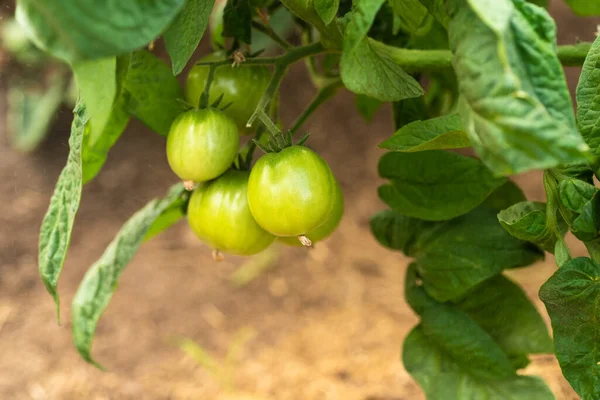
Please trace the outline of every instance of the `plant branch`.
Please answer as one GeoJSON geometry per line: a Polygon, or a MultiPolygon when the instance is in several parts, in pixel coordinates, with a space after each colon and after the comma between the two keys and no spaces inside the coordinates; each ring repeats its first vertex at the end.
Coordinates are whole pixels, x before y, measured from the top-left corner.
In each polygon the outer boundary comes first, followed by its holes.
{"type": "Polygon", "coordinates": [[[290,132],[293,134],[297,132],[298,130],[316,109],[336,94],[338,89],[343,86],[342,82],[339,79],[335,81],[319,90],[317,94],[308,106],[296,120],[290,128],[290,132]]]}
{"type": "Polygon", "coordinates": [[[216,65],[212,65],[209,67],[209,71],[206,82],[205,87],[201,95],[199,102],[199,108],[207,108],[208,106],[209,98],[209,94],[211,85],[214,78],[214,74],[216,69],[216,65]]]}
{"type": "Polygon", "coordinates": [[[276,33],[272,28],[267,25],[264,25],[257,21],[252,20],[252,27],[258,31],[263,33],[268,36],[285,50],[288,50],[293,46],[283,38],[276,33]]]}

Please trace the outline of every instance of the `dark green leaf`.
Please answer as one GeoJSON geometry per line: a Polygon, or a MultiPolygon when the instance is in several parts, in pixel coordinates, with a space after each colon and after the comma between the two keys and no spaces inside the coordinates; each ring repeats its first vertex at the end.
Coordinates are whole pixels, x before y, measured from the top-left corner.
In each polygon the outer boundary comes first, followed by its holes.
{"type": "Polygon", "coordinates": [[[421,3],[426,7],[430,14],[434,16],[436,20],[440,23],[445,27],[448,27],[449,22],[450,18],[446,10],[445,0],[420,0],[421,3]]]}
{"type": "Polygon", "coordinates": [[[470,147],[470,143],[467,132],[464,129],[460,116],[454,114],[421,121],[416,121],[412,122],[395,132],[393,136],[389,138],[379,146],[392,151],[409,152],[414,152],[427,150],[465,148],[470,147]]]}
{"type": "Polygon", "coordinates": [[[598,191],[594,185],[577,179],[564,179],[559,186],[559,190],[561,203],[568,209],[577,213],[581,213],[586,203],[590,201],[598,191]]]}
{"type": "Polygon", "coordinates": [[[576,14],[583,16],[600,16],[600,3],[594,0],[566,0],[567,3],[576,14]]]}
{"type": "Polygon", "coordinates": [[[201,39],[208,24],[210,14],[214,4],[214,0],[187,0],[184,7],[167,30],[163,34],[167,51],[172,61],[173,74],[177,76],[184,68],[196,49],[201,39]]]}
{"type": "Polygon", "coordinates": [[[590,50],[583,65],[576,92],[577,108],[577,116],[579,128],[581,134],[592,151],[596,156],[600,156],[600,37],[595,40],[590,50]]]}
{"type": "Polygon", "coordinates": [[[100,134],[95,134],[93,129],[87,130],[84,136],[82,149],[83,184],[87,183],[95,177],[104,165],[109,151],[119,138],[126,127],[130,118],[127,108],[129,100],[129,95],[124,89],[129,69],[130,59],[129,55],[118,57],[116,66],[117,72],[117,92],[115,101],[112,105],[108,120],[100,134]]]}
{"type": "Polygon", "coordinates": [[[520,202],[502,211],[498,214],[498,218],[503,227],[513,236],[522,240],[531,242],[540,246],[550,253],[554,252],[555,245],[557,238],[555,232],[548,228],[546,221],[546,204],[537,202],[520,202]]]}
{"type": "Polygon", "coordinates": [[[182,184],[178,184],[172,187],[165,198],[153,200],[135,214],[126,222],[100,258],[86,273],[73,300],[72,309],[72,328],[75,345],[82,357],[87,361],[102,368],[91,356],[90,351],[97,324],[118,285],[120,276],[126,266],[136,253],[146,235],[159,216],[181,197],[185,190],[182,184]]]}
{"type": "Polygon", "coordinates": [[[392,210],[386,210],[374,215],[370,220],[370,224],[372,232],[377,240],[383,245],[393,250],[398,250],[409,256],[413,256],[414,247],[412,247],[424,230],[431,226],[431,223],[406,216],[392,210]]]}
{"type": "Polygon", "coordinates": [[[117,91],[117,83],[116,74],[117,64],[116,57],[79,61],[72,64],[73,71],[74,75],[82,102],[86,105],[86,109],[89,115],[89,121],[91,129],[90,134],[92,141],[96,141],[102,133],[110,115],[117,91]]]}
{"type": "Polygon", "coordinates": [[[576,258],[567,262],[541,287],[539,295],[541,299],[545,304],[552,323],[556,355],[561,366],[563,374],[582,399],[591,400],[600,398],[600,265],[587,258],[576,258]]]}
{"type": "Polygon", "coordinates": [[[360,114],[367,122],[371,122],[375,114],[380,107],[383,103],[380,101],[364,95],[355,95],[355,103],[358,110],[360,114]]]}
{"type": "Polygon", "coordinates": [[[548,7],[548,1],[550,0],[526,0],[529,2],[536,5],[541,7],[546,8],[548,7]]]}
{"type": "Polygon", "coordinates": [[[583,241],[590,241],[596,238],[600,230],[600,192],[596,192],[591,200],[584,205],[580,214],[571,222],[571,230],[577,238],[583,241]]]}
{"type": "Polygon", "coordinates": [[[127,53],[143,46],[156,38],[173,19],[184,4],[185,0],[123,0],[119,2],[90,0],[18,0],[17,5],[16,16],[21,25],[28,27],[36,44],[57,57],[70,62],[78,60],[107,57],[127,53]]]}
{"type": "Polygon", "coordinates": [[[467,314],[496,341],[508,356],[515,359],[528,354],[553,353],[553,344],[543,319],[537,310],[520,287],[504,276],[500,275],[484,282],[472,291],[455,306],[467,314]]]}
{"type": "Polygon", "coordinates": [[[251,27],[252,17],[252,11],[248,0],[228,0],[224,10],[223,19],[223,35],[229,37],[233,37],[245,43],[250,44],[252,37],[251,27]]]}
{"type": "Polygon", "coordinates": [[[321,18],[326,25],[330,24],[334,19],[338,11],[339,5],[340,0],[314,0],[314,7],[317,13],[321,18]]]}
{"type": "Polygon", "coordinates": [[[497,189],[484,201],[483,206],[499,211],[503,210],[519,202],[527,200],[522,190],[512,181],[508,180],[505,184],[501,186],[497,189]]]}
{"type": "Polygon", "coordinates": [[[495,178],[486,167],[476,159],[449,152],[437,150],[415,153],[386,153],[379,161],[379,174],[383,177],[391,180],[391,184],[380,186],[379,191],[380,197],[392,208],[406,215],[432,221],[447,220],[466,213],[482,203],[492,191],[506,182],[505,178],[495,178]]]}
{"type": "Polygon", "coordinates": [[[62,102],[65,94],[66,81],[63,73],[53,74],[48,88],[29,87],[29,84],[18,83],[10,86],[8,92],[7,123],[10,142],[11,146],[20,151],[27,152],[34,150],[45,137],[62,102]]]}
{"type": "Polygon", "coordinates": [[[474,369],[470,367],[462,368],[442,346],[426,336],[421,326],[416,326],[405,339],[403,349],[403,360],[406,370],[412,375],[422,388],[429,400],[462,400],[466,399],[489,400],[554,400],[553,394],[540,378],[535,377],[514,375],[503,379],[482,379],[473,375],[474,369]]]}
{"type": "Polygon", "coordinates": [[[424,101],[424,96],[409,98],[393,103],[394,126],[396,130],[398,130],[407,124],[414,121],[429,119],[427,107],[424,101]]]}
{"type": "Polygon", "coordinates": [[[168,65],[149,52],[145,51],[139,51],[132,54],[130,66],[125,86],[130,96],[128,111],[151,129],[163,136],[167,136],[172,122],[182,111],[177,99],[183,99],[183,92],[177,80],[173,75],[168,65]]]}
{"type": "Polygon", "coordinates": [[[428,14],[428,10],[423,6],[419,0],[388,0],[395,14],[399,19],[399,21],[404,30],[410,33],[415,33],[421,25],[428,14]]]}
{"type": "Polygon", "coordinates": [[[69,245],[74,222],[81,198],[82,182],[81,147],[85,129],[89,129],[88,124],[89,119],[85,108],[82,104],[78,104],[75,109],[69,142],[70,150],[67,162],[59,177],[46,214],[43,220],[40,230],[38,258],[38,265],[40,274],[45,287],[54,299],[57,309],[57,316],[60,322],[60,303],[57,288],[58,278],[63,267],[69,245]]]}
{"type": "Polygon", "coordinates": [[[544,10],[520,0],[497,0],[492,3],[484,0],[455,0],[451,10],[452,21],[449,26],[450,43],[454,56],[454,65],[463,99],[461,111],[475,149],[496,174],[506,174],[582,161],[588,147],[583,141],[576,128],[574,115],[562,68],[556,54],[555,29],[553,21],[544,10]]]}

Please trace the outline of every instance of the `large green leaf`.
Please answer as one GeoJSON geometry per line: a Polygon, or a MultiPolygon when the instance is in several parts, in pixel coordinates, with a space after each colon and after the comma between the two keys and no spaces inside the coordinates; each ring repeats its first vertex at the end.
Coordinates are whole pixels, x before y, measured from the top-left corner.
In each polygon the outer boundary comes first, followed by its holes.
{"type": "Polygon", "coordinates": [[[577,214],[573,218],[570,223],[571,230],[576,237],[583,241],[590,241],[597,237],[600,230],[600,192],[591,184],[578,179],[565,179],[560,183],[559,190],[561,203],[569,210],[577,214]]]}
{"type": "Polygon", "coordinates": [[[393,136],[385,140],[379,147],[394,151],[411,152],[440,149],[453,149],[470,147],[470,143],[467,132],[464,129],[460,116],[453,114],[430,119],[423,121],[414,121],[404,126],[395,132],[393,136]]]}
{"type": "Polygon", "coordinates": [[[568,209],[577,213],[581,213],[586,203],[588,203],[598,191],[594,185],[578,179],[566,179],[560,182],[559,189],[561,203],[568,209]]]}
{"type": "Polygon", "coordinates": [[[60,302],[57,290],[58,279],[64,264],[71,237],[72,229],[81,198],[82,180],[81,147],[85,129],[89,129],[88,124],[89,118],[85,108],[82,104],[78,104],[75,109],[69,142],[70,149],[67,162],[59,177],[46,214],[42,222],[40,230],[38,258],[39,271],[44,285],[55,301],[57,310],[57,316],[60,322],[60,302]]]}
{"type": "Polygon", "coordinates": [[[130,116],[127,108],[129,103],[130,95],[125,89],[125,85],[130,63],[130,55],[117,57],[116,90],[116,97],[114,102],[111,107],[110,115],[101,133],[95,133],[94,129],[86,131],[83,141],[82,152],[83,184],[87,183],[97,175],[103,166],[107,158],[109,151],[120,137],[129,122],[130,116]]]}
{"type": "Polygon", "coordinates": [[[541,287],[539,295],[545,304],[552,323],[556,355],[561,366],[564,375],[581,398],[585,400],[592,400],[600,398],[600,265],[587,258],[576,258],[567,262],[541,287]]]}
{"type": "Polygon", "coordinates": [[[151,129],[163,136],[167,136],[172,122],[183,110],[177,100],[184,98],[181,87],[166,63],[159,59],[151,53],[146,51],[139,51],[132,54],[130,65],[125,87],[130,96],[128,104],[128,111],[151,129]]]}
{"type": "Polygon", "coordinates": [[[337,13],[339,6],[340,0],[314,0],[314,7],[317,13],[321,18],[326,25],[330,24],[334,19],[337,13]]]}
{"type": "Polygon", "coordinates": [[[167,51],[172,61],[172,68],[175,75],[179,74],[184,68],[196,49],[201,39],[208,24],[209,18],[214,5],[214,0],[187,0],[186,4],[179,14],[163,35],[167,51]]]}
{"type": "Polygon", "coordinates": [[[388,0],[402,27],[409,33],[415,33],[421,25],[428,14],[427,8],[418,0],[388,0]]]}
{"type": "Polygon", "coordinates": [[[249,0],[229,0],[224,8],[223,21],[223,36],[233,37],[245,43],[250,44],[252,37],[251,27],[252,17],[252,12],[249,0]]]}
{"type": "Polygon", "coordinates": [[[381,176],[390,180],[391,184],[384,185],[379,188],[379,195],[390,207],[406,215],[432,221],[447,220],[466,213],[482,203],[490,193],[506,182],[505,178],[495,178],[486,167],[476,159],[449,152],[437,150],[414,153],[388,153],[381,157],[379,164],[379,172],[381,176]]]}
{"type": "Polygon", "coordinates": [[[385,0],[356,0],[352,2],[353,8],[349,15],[349,19],[347,23],[344,31],[343,52],[349,55],[358,49],[358,48],[366,37],[371,27],[380,8],[384,4],[385,0]]]}
{"type": "Polygon", "coordinates": [[[91,129],[90,134],[92,141],[96,141],[103,131],[106,124],[110,116],[117,91],[117,83],[116,74],[117,64],[116,57],[108,57],[99,59],[78,61],[72,64],[72,68],[81,100],[86,106],[87,111],[89,115],[89,121],[91,129]]]}
{"type": "Polygon", "coordinates": [[[177,14],[186,0],[132,0],[110,1],[84,0],[18,0],[16,14],[17,18],[21,25],[27,28],[35,43],[55,56],[70,62],[85,59],[100,58],[124,54],[143,46],[160,35],[177,14]]]}
{"type": "MultiPolygon", "coordinates": [[[[309,23],[319,32],[321,41],[325,47],[340,50],[343,45],[343,36],[337,23],[326,24],[315,9],[314,0],[281,0],[281,3],[300,19],[309,23]]],[[[378,2],[383,0],[377,0],[378,2]]]]}
{"type": "Polygon", "coordinates": [[[503,379],[493,378],[486,379],[475,376],[477,371],[475,366],[462,366],[455,361],[450,353],[445,350],[442,346],[427,336],[420,325],[409,333],[404,342],[403,351],[403,361],[406,369],[415,379],[423,389],[428,400],[462,400],[466,399],[489,400],[553,400],[554,396],[542,380],[536,377],[514,375],[503,379]]]}
{"type": "Polygon", "coordinates": [[[156,199],[150,202],[135,214],[126,222],[100,258],[86,273],[73,300],[72,309],[72,328],[75,345],[82,357],[87,361],[102,369],[102,366],[93,360],[90,352],[93,339],[98,322],[118,285],[120,276],[126,266],[135,254],[158,217],[174,203],[178,202],[185,190],[182,184],[175,184],[164,199],[156,199]]]}
{"type": "Polygon", "coordinates": [[[590,147],[591,151],[596,155],[600,155],[600,37],[595,41],[590,50],[583,65],[576,92],[577,108],[577,116],[580,133],[590,147]]]}
{"type": "Polygon", "coordinates": [[[492,2],[484,0],[453,0],[450,8],[452,20],[449,25],[450,44],[454,55],[454,64],[462,96],[461,111],[473,145],[486,164],[497,174],[510,174],[538,168],[549,168],[560,164],[582,161],[588,147],[578,133],[563,70],[556,54],[555,27],[552,19],[543,9],[519,0],[499,0],[492,2]]]}
{"type": "Polygon", "coordinates": [[[419,0],[436,19],[440,23],[445,27],[448,27],[448,25],[450,18],[446,10],[445,0],[419,0]]]}
{"type": "Polygon", "coordinates": [[[546,204],[537,202],[521,202],[501,211],[498,215],[498,219],[504,228],[513,236],[519,239],[537,244],[549,252],[553,254],[557,238],[555,232],[548,228],[546,221],[546,204]]]}
{"type": "Polygon", "coordinates": [[[574,12],[582,16],[600,16],[600,4],[595,0],[566,0],[566,2],[571,8],[574,12]]]}
{"type": "Polygon", "coordinates": [[[504,276],[500,275],[484,282],[473,290],[463,299],[456,304],[458,308],[467,314],[494,339],[509,357],[516,358],[529,354],[546,353],[553,353],[553,344],[544,321],[537,310],[520,287],[504,276]]]}

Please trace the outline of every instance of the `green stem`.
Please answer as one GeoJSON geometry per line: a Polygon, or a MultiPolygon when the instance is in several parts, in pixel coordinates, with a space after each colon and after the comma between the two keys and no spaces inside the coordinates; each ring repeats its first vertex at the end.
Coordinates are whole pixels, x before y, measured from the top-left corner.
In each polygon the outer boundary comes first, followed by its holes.
{"type": "Polygon", "coordinates": [[[214,73],[216,69],[216,65],[210,65],[206,83],[203,91],[200,98],[199,104],[199,108],[203,109],[208,107],[209,97],[210,88],[214,77],[214,73]]]}
{"type": "Polygon", "coordinates": [[[291,127],[289,131],[293,134],[297,132],[298,130],[316,109],[336,94],[338,89],[343,86],[342,82],[338,79],[327,86],[319,90],[317,94],[313,99],[306,109],[298,117],[291,127]]]}
{"type": "Polygon", "coordinates": [[[292,46],[292,45],[276,33],[271,27],[264,25],[257,21],[252,20],[252,27],[258,31],[263,33],[268,36],[285,50],[289,50],[292,46]]]}
{"type": "Polygon", "coordinates": [[[582,42],[575,45],[570,45],[558,46],[558,56],[563,66],[582,66],[585,59],[591,48],[592,44],[591,42],[582,42]]]}

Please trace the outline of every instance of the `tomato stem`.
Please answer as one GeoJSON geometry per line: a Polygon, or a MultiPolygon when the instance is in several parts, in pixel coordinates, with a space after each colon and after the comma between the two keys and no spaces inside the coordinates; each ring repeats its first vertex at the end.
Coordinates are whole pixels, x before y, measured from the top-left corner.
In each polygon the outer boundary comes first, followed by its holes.
{"type": "Polygon", "coordinates": [[[210,65],[209,67],[209,71],[206,82],[204,90],[201,95],[199,102],[199,108],[206,108],[208,107],[209,97],[210,88],[213,80],[216,67],[215,65],[210,65]]]}
{"type": "Polygon", "coordinates": [[[265,34],[269,37],[286,51],[290,49],[293,46],[283,38],[276,33],[271,27],[266,24],[261,24],[260,22],[253,20],[252,23],[252,28],[256,29],[256,30],[265,34]]]}
{"type": "Polygon", "coordinates": [[[314,111],[320,107],[325,102],[335,96],[339,88],[343,86],[342,82],[339,79],[320,89],[309,105],[307,107],[298,117],[291,127],[290,130],[293,134],[297,132],[300,127],[301,127],[314,111]]]}

